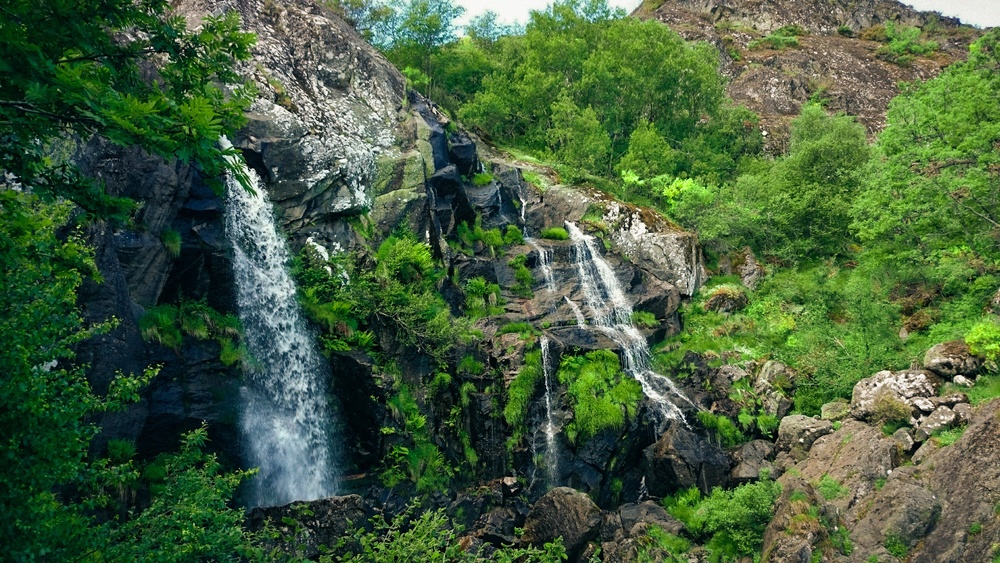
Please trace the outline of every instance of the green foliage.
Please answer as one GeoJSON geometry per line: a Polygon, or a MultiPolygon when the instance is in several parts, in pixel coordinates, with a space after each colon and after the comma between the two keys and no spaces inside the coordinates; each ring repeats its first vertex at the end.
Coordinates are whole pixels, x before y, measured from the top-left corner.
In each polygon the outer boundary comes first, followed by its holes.
{"type": "Polygon", "coordinates": [[[664,563],[687,563],[688,558],[683,556],[692,548],[690,541],[667,532],[655,525],[647,528],[646,537],[641,539],[636,556],[639,563],[664,563]]]}
{"type": "Polygon", "coordinates": [[[553,240],[569,240],[569,235],[565,228],[561,227],[548,227],[543,229],[539,236],[544,239],[553,240]]]}
{"type": "Polygon", "coordinates": [[[465,289],[466,299],[465,303],[467,316],[473,320],[489,316],[501,314],[504,310],[502,306],[504,302],[500,297],[500,286],[494,283],[490,283],[481,277],[475,277],[467,280],[465,289]]]}
{"type": "Polygon", "coordinates": [[[1000,396],[1000,375],[980,375],[971,389],[964,389],[968,396],[971,404],[977,405],[994,398],[1000,396]]]}
{"type": "Polygon", "coordinates": [[[485,186],[489,184],[493,181],[493,175],[488,173],[478,173],[473,175],[472,180],[473,185],[480,187],[485,186]]]}
{"type": "Polygon", "coordinates": [[[884,540],[883,545],[888,552],[895,557],[902,560],[905,560],[909,552],[909,545],[907,541],[900,536],[895,534],[888,534],[884,540]]]}
{"type": "Polygon", "coordinates": [[[659,326],[660,324],[656,317],[653,313],[646,311],[634,311],[631,316],[632,323],[645,328],[654,328],[659,326]]]}
{"type": "Polygon", "coordinates": [[[551,111],[552,125],[546,133],[546,140],[556,159],[571,167],[597,173],[607,173],[611,148],[611,140],[601,124],[594,109],[589,106],[581,110],[566,92],[552,104],[551,111]]]}
{"type": "Polygon", "coordinates": [[[746,437],[741,433],[732,420],[723,415],[716,415],[708,411],[698,411],[697,416],[699,421],[705,429],[711,432],[715,435],[717,441],[724,447],[732,447],[740,444],[746,441],[746,437]]]}
{"type": "Polygon", "coordinates": [[[636,407],[643,397],[641,385],[622,371],[618,357],[609,350],[596,350],[581,356],[566,355],[562,359],[558,374],[559,382],[566,385],[570,405],[575,417],[566,427],[567,436],[573,441],[581,444],[600,432],[607,430],[621,432],[625,426],[626,417],[635,417],[636,407]]]}
{"type": "Polygon", "coordinates": [[[96,133],[120,147],[137,145],[154,155],[193,162],[215,185],[224,169],[240,175],[239,168],[226,159],[217,144],[218,137],[241,126],[253,92],[249,87],[237,86],[223,94],[221,84],[238,85],[243,81],[232,69],[235,62],[249,58],[254,36],[241,31],[237,12],[206,18],[196,31],[188,30],[186,18],[166,15],[167,0],[149,0],[139,3],[123,0],[102,3],[72,2],[16,3],[0,12],[2,63],[0,68],[0,167],[44,198],[66,197],[90,213],[124,219],[134,205],[129,199],[109,196],[98,181],[86,177],[67,159],[52,158],[49,143],[77,135],[85,139],[96,133]],[[157,80],[149,80],[145,61],[155,61],[157,80]]]}
{"type": "Polygon", "coordinates": [[[159,343],[176,351],[180,349],[185,335],[201,340],[215,340],[220,346],[220,360],[227,366],[250,362],[249,352],[241,341],[243,333],[239,319],[234,315],[223,315],[208,305],[204,300],[196,301],[183,300],[177,305],[164,304],[148,309],[138,321],[140,332],[145,340],[159,343]]]}
{"type": "Polygon", "coordinates": [[[243,528],[244,510],[228,505],[239,483],[254,472],[220,473],[221,466],[214,455],[205,454],[203,449],[207,440],[207,428],[203,427],[184,435],[180,451],[163,457],[158,463],[162,470],[161,476],[153,486],[154,495],[148,507],[112,529],[103,548],[103,557],[109,561],[149,560],[178,563],[195,560],[231,561],[240,558],[263,560],[266,554],[259,546],[263,539],[262,533],[250,533],[243,528]]]}
{"type": "Polygon", "coordinates": [[[523,339],[531,336],[540,334],[536,328],[528,322],[522,322],[514,322],[503,325],[497,332],[497,336],[515,333],[519,334],[523,339]]]}
{"type": "Polygon", "coordinates": [[[952,445],[960,439],[967,427],[964,426],[947,429],[940,429],[934,432],[933,441],[938,445],[943,447],[952,445]]]}
{"type": "Polygon", "coordinates": [[[914,55],[926,55],[938,50],[939,46],[936,41],[920,41],[921,32],[919,28],[907,26],[898,26],[892,21],[887,21],[885,25],[885,37],[888,43],[879,47],[876,51],[876,57],[903,66],[908,66],[915,59],[914,55]]]}
{"type": "Polygon", "coordinates": [[[765,528],[773,516],[774,504],[781,492],[781,485],[763,475],[760,481],[728,490],[714,488],[709,496],[703,497],[696,487],[682,491],[675,496],[664,499],[664,504],[670,514],[684,523],[686,529],[697,542],[704,543],[714,559],[733,560],[742,557],[750,557],[760,552],[765,528]]]}
{"type": "Polygon", "coordinates": [[[806,35],[806,31],[801,26],[795,25],[787,25],[773,31],[767,36],[763,38],[751,41],[748,45],[748,49],[753,50],[769,49],[776,50],[782,50],[787,48],[799,46],[798,36],[806,35]]]}
{"type": "MultiPolygon", "coordinates": [[[[427,510],[414,517],[415,506],[411,505],[403,514],[388,522],[379,514],[371,519],[369,527],[359,526],[353,534],[352,538],[358,547],[356,551],[336,560],[354,563],[396,563],[404,561],[446,561],[469,562],[493,561],[503,563],[550,563],[565,560],[567,555],[560,539],[540,547],[516,548],[507,546],[501,547],[491,552],[488,558],[476,553],[466,552],[459,541],[455,525],[446,517],[444,509],[427,510]]],[[[332,560],[324,556],[319,561],[328,563],[332,560]]]]}
{"type": "Polygon", "coordinates": [[[1000,322],[994,319],[987,319],[978,323],[969,330],[965,337],[965,341],[969,348],[971,353],[981,356],[992,362],[1000,361],[1000,322]]]}
{"type": "Polygon", "coordinates": [[[164,229],[161,233],[161,240],[168,252],[175,258],[179,257],[181,249],[181,236],[178,231],[171,229],[164,229]]]}
{"type": "Polygon", "coordinates": [[[455,470],[432,440],[432,432],[410,388],[400,384],[397,393],[385,403],[399,427],[398,433],[409,440],[410,446],[394,445],[386,455],[384,462],[385,468],[381,477],[386,486],[393,487],[408,479],[414,484],[418,493],[429,493],[447,488],[455,474],[455,470]]]}
{"type": "Polygon", "coordinates": [[[848,494],[849,490],[828,474],[824,474],[816,484],[817,489],[823,497],[825,499],[829,501],[842,498],[848,494]]]}
{"type": "Polygon", "coordinates": [[[508,225],[503,237],[503,242],[505,246],[516,246],[524,243],[524,240],[522,231],[514,225],[508,225]]]}
{"type": "Polygon", "coordinates": [[[527,257],[524,255],[518,255],[507,264],[514,270],[515,280],[515,285],[510,289],[514,294],[520,297],[529,299],[534,296],[532,288],[534,281],[534,277],[529,268],[525,265],[527,257]]]}
{"type": "Polygon", "coordinates": [[[506,421],[514,430],[514,436],[523,436],[526,430],[524,426],[531,401],[540,382],[544,381],[544,373],[542,363],[541,351],[536,350],[526,354],[523,364],[516,377],[511,383],[507,391],[507,399],[503,414],[506,421]]]}

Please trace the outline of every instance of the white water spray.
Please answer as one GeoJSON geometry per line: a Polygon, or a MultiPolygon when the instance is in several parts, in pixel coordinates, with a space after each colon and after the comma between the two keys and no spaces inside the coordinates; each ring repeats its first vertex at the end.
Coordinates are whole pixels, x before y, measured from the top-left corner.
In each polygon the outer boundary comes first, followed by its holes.
{"type": "Polygon", "coordinates": [[[566,227],[574,246],[575,261],[581,285],[587,304],[593,315],[593,324],[621,347],[624,370],[641,384],[644,393],[656,406],[659,413],[667,419],[684,421],[683,413],[668,397],[677,397],[697,408],[674,384],[670,379],[657,373],[651,369],[652,356],[644,337],[632,323],[632,308],[610,266],[596,249],[594,238],[581,232],[575,224],[566,221],[566,227]]]}
{"type": "Polygon", "coordinates": [[[578,326],[586,326],[586,319],[582,311],[578,305],[567,296],[564,296],[565,301],[567,302],[571,309],[573,313],[576,320],[578,326]]]}
{"type": "MultiPolygon", "coordinates": [[[[296,300],[296,288],[287,268],[291,256],[275,224],[272,207],[265,197],[257,175],[239,159],[236,164],[244,168],[255,194],[248,193],[232,175],[226,182],[227,194],[225,228],[233,247],[233,259],[238,308],[248,348],[258,365],[248,371],[247,384],[241,391],[242,409],[240,425],[248,464],[260,468],[260,473],[252,480],[248,503],[255,506],[272,506],[332,496],[337,491],[338,480],[330,434],[331,422],[327,385],[324,375],[329,372],[296,300]]],[[[232,146],[223,138],[223,149],[232,146]]]]}

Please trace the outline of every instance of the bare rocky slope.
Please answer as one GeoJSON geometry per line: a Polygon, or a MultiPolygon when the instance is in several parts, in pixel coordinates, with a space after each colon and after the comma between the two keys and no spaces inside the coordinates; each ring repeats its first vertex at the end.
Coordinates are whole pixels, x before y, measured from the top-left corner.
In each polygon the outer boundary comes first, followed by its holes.
{"type": "Polygon", "coordinates": [[[822,100],[829,110],[856,116],[872,135],[884,127],[887,104],[899,91],[899,83],[930,79],[951,62],[965,58],[968,45],[980,32],[974,28],[964,26],[956,19],[929,12],[919,12],[894,0],[774,0],[754,1],[674,0],[649,0],[641,5],[633,15],[662,21],[688,40],[708,41],[719,49],[723,72],[730,80],[727,92],[737,103],[745,105],[761,117],[763,130],[768,137],[768,151],[779,153],[786,148],[789,121],[798,115],[801,105],[810,100],[822,100]],[[870,38],[883,36],[886,22],[922,28],[928,36],[939,43],[940,50],[930,55],[918,57],[910,64],[900,65],[879,59],[875,52],[883,44],[870,38]],[[779,50],[750,48],[750,43],[784,26],[800,25],[808,34],[798,37],[799,46],[779,50]]]}

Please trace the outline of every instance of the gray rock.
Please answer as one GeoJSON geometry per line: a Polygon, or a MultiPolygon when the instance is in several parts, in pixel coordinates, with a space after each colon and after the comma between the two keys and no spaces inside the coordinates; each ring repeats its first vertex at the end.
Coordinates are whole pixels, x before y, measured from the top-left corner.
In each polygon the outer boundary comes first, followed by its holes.
{"type": "Polygon", "coordinates": [[[672,534],[679,534],[684,527],[682,523],[674,518],[660,505],[652,501],[647,501],[637,504],[627,504],[620,507],[618,511],[622,528],[631,536],[635,536],[632,532],[635,526],[642,523],[655,525],[672,534]]]}
{"type": "Polygon", "coordinates": [[[912,451],[916,444],[916,443],[913,437],[913,430],[909,428],[899,428],[893,433],[892,438],[902,452],[908,453],[912,451]]]}
{"type": "Polygon", "coordinates": [[[960,403],[952,407],[956,417],[956,424],[960,425],[967,424],[971,421],[974,409],[969,403],[960,403]]]}
{"type": "Polygon", "coordinates": [[[937,344],[926,351],[923,362],[924,367],[942,377],[949,379],[957,375],[967,376],[974,376],[982,366],[982,359],[971,354],[968,346],[963,340],[955,340],[937,344]]]}
{"type": "Polygon", "coordinates": [[[564,545],[571,561],[582,552],[588,542],[595,538],[602,521],[601,511],[587,495],[567,487],[558,487],[549,491],[532,506],[525,522],[522,541],[529,544],[540,545],[551,541],[558,537],[562,537],[564,545]]]}
{"type": "Polygon", "coordinates": [[[769,460],[774,455],[775,447],[773,443],[765,440],[754,440],[742,446],[732,454],[735,467],[731,473],[731,478],[734,482],[743,483],[754,481],[759,478],[761,470],[768,470],[773,474],[774,467],[769,460]]]}
{"type": "Polygon", "coordinates": [[[778,438],[776,444],[777,449],[783,451],[789,451],[793,449],[809,450],[817,439],[833,432],[832,422],[826,420],[822,420],[802,415],[790,415],[781,419],[778,430],[778,438]]]}
{"type": "Polygon", "coordinates": [[[925,441],[916,451],[911,458],[912,463],[915,465],[919,465],[936,451],[941,448],[933,441],[925,441]]]}
{"type": "Polygon", "coordinates": [[[754,392],[760,397],[762,402],[761,409],[763,413],[780,418],[784,417],[791,410],[792,402],[787,396],[793,385],[795,372],[783,364],[773,360],[765,363],[759,371],[754,384],[754,392]]]}
{"type": "Polygon", "coordinates": [[[920,442],[925,441],[931,437],[935,431],[949,428],[956,422],[956,415],[954,411],[946,406],[940,406],[932,413],[923,419],[920,424],[915,430],[914,439],[920,442]]]}
{"type": "Polygon", "coordinates": [[[850,405],[845,401],[834,401],[836,402],[826,403],[821,408],[821,419],[833,421],[841,420],[850,416],[850,405]]]}
{"type": "Polygon", "coordinates": [[[884,370],[860,381],[854,387],[851,403],[851,412],[855,418],[867,420],[880,416],[877,412],[878,399],[899,401],[912,408],[914,407],[913,399],[919,397],[935,397],[942,381],[931,372],[922,370],[906,370],[895,372],[884,370]]]}
{"type": "Polygon", "coordinates": [[[663,497],[681,489],[697,486],[703,493],[708,493],[713,487],[727,484],[730,471],[730,463],[728,458],[720,448],[706,438],[687,430],[679,424],[674,424],[662,435],[658,441],[643,451],[642,465],[649,494],[655,497],[663,497]]]}
{"type": "MultiPolygon", "coordinates": [[[[317,558],[322,552],[320,546],[332,547],[357,525],[364,522],[374,513],[359,495],[348,495],[305,502],[296,502],[289,505],[252,509],[247,516],[247,527],[253,531],[261,530],[268,521],[275,529],[288,537],[295,537],[298,550],[296,554],[308,558],[317,558]],[[298,523],[300,530],[295,530],[285,522],[286,517],[298,523]],[[300,510],[304,505],[309,511],[300,510]]],[[[279,548],[287,547],[279,544],[279,548]]]]}
{"type": "Polygon", "coordinates": [[[969,388],[973,387],[975,384],[975,382],[961,375],[955,375],[952,381],[957,385],[969,388]]]}

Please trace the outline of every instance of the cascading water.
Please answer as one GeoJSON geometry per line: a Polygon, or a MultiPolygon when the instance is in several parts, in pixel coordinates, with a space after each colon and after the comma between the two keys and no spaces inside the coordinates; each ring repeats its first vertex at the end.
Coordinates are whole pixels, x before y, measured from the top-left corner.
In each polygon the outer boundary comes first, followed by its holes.
{"type": "Polygon", "coordinates": [[[559,459],[556,440],[557,429],[555,424],[552,403],[552,384],[551,379],[553,370],[551,364],[551,357],[548,337],[542,337],[540,342],[545,388],[546,422],[544,429],[546,442],[544,459],[548,478],[548,484],[553,487],[558,485],[559,471],[559,459]]]}
{"type": "MultiPolygon", "coordinates": [[[[241,390],[242,410],[240,423],[248,465],[259,467],[260,472],[251,482],[247,502],[254,506],[274,506],[300,500],[311,500],[332,496],[338,487],[327,385],[323,376],[328,370],[296,300],[296,287],[288,272],[289,252],[275,225],[272,207],[265,197],[257,175],[240,161],[255,193],[249,192],[231,175],[226,183],[227,195],[225,229],[234,251],[233,259],[238,308],[248,348],[257,365],[248,370],[246,386],[241,390]]],[[[223,148],[232,146],[223,138],[223,148]]]]}
{"type": "Polygon", "coordinates": [[[586,319],[582,311],[578,305],[567,296],[563,296],[565,300],[570,307],[573,313],[576,320],[578,326],[586,326],[586,319]]]}
{"type": "Polygon", "coordinates": [[[539,245],[533,238],[525,237],[524,241],[538,253],[538,264],[542,271],[546,285],[546,289],[550,292],[555,292],[555,285],[554,278],[550,262],[550,250],[539,245]]]}
{"type": "Polygon", "coordinates": [[[593,314],[593,325],[611,338],[622,348],[623,366],[626,372],[639,381],[646,396],[653,401],[661,415],[667,419],[684,421],[682,412],[668,397],[677,397],[697,408],[669,379],[651,370],[651,353],[643,336],[632,323],[632,309],[611,267],[596,249],[594,238],[581,232],[575,224],[566,221],[566,227],[574,246],[575,262],[586,302],[593,314]]]}

